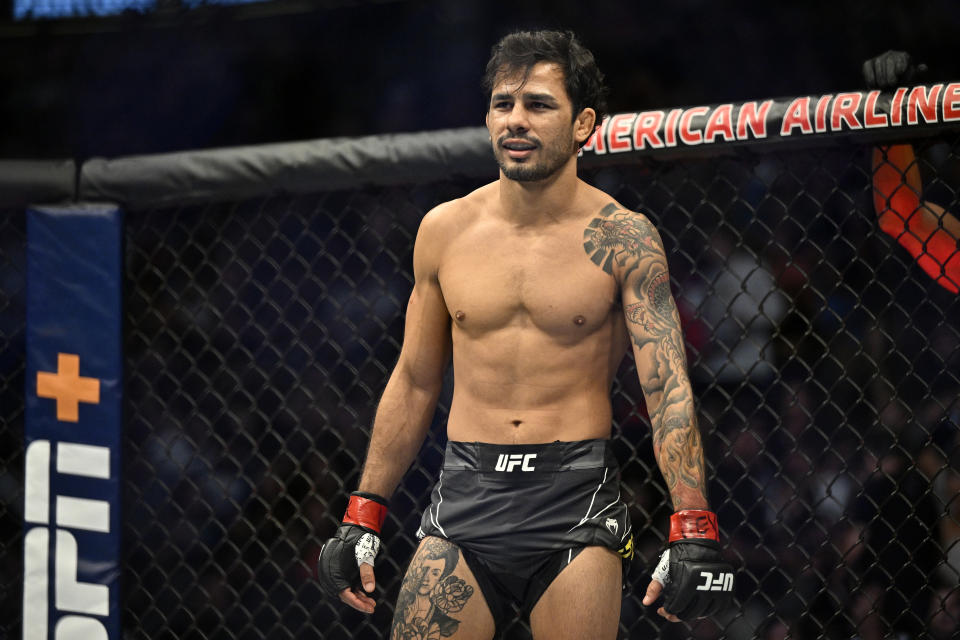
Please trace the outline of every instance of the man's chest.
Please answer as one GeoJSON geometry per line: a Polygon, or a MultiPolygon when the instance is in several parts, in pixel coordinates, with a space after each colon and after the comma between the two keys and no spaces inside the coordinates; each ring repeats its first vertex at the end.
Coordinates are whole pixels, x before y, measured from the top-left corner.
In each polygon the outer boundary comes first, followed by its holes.
{"type": "Polygon", "coordinates": [[[530,324],[550,334],[582,333],[607,322],[612,309],[618,302],[617,285],[613,278],[590,260],[583,248],[582,228],[570,225],[547,233],[511,233],[494,227],[481,228],[462,234],[446,249],[439,273],[441,289],[451,315],[463,330],[482,332],[516,324],[530,324]]]}

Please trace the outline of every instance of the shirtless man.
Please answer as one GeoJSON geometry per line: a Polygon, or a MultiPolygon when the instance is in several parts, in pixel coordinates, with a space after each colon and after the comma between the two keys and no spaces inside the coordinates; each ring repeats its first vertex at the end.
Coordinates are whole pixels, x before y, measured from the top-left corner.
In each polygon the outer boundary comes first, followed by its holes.
{"type": "Polygon", "coordinates": [[[673,621],[713,614],[729,600],[734,574],[720,556],[716,515],[708,510],[703,454],[686,367],[684,345],[660,236],[644,215],[629,211],[576,176],[576,155],[604,114],[602,77],[591,54],[568,32],[520,32],[506,36],[495,47],[484,78],[490,99],[486,122],[500,170],[499,180],[428,212],[421,224],[414,249],[414,286],[408,305],[402,351],[379,404],[358,492],[352,493],[343,525],[320,553],[318,575],[325,590],[360,611],[374,611],[374,563],[387,501],[424,441],[451,355],[455,374],[444,464],[418,532],[422,540],[403,581],[391,631],[391,638],[491,639],[517,603],[529,618],[534,638],[613,638],[617,636],[624,564],[634,555],[628,509],[620,499],[616,462],[609,445],[612,415],[609,387],[627,348],[631,343],[652,424],[654,449],[676,512],[671,520],[670,543],[643,601],[652,605],[667,585],[661,615],[673,621]],[[423,600],[428,562],[450,554],[430,591],[428,608],[423,600]]]}

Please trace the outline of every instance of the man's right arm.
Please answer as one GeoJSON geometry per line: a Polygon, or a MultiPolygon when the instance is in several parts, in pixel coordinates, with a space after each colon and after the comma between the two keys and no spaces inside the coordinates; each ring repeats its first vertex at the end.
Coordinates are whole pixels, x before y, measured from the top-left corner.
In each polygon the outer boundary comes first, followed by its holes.
{"type": "Polygon", "coordinates": [[[348,605],[363,612],[373,613],[376,603],[371,596],[375,589],[374,561],[380,550],[380,532],[387,513],[387,501],[419,450],[430,424],[441,388],[445,370],[451,355],[450,319],[439,287],[438,272],[441,252],[446,243],[443,238],[441,212],[436,209],[424,216],[414,248],[414,285],[406,312],[404,337],[400,356],[379,403],[358,491],[351,494],[343,521],[335,536],[324,543],[318,559],[318,580],[325,593],[337,596],[348,605]],[[359,580],[362,590],[355,587],[359,580]]]}
{"type": "Polygon", "coordinates": [[[450,317],[441,292],[438,279],[439,256],[444,245],[436,218],[439,212],[435,209],[425,217],[419,230],[414,250],[414,287],[407,306],[403,343],[400,355],[378,405],[359,490],[390,497],[422,445],[429,427],[442,386],[444,374],[451,357],[450,317]]]}

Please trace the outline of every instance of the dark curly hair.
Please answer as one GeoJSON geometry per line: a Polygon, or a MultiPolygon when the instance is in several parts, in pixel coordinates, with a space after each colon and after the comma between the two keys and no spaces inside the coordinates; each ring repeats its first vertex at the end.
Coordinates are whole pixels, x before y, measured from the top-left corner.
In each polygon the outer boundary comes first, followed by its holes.
{"type": "Polygon", "coordinates": [[[522,72],[526,78],[533,66],[539,62],[551,62],[559,65],[563,71],[566,91],[573,105],[574,118],[585,108],[590,107],[597,113],[596,126],[607,114],[607,89],[604,83],[604,76],[597,66],[593,54],[583,46],[571,31],[519,31],[506,35],[493,47],[482,81],[483,90],[490,95],[497,80],[505,74],[522,72]]]}

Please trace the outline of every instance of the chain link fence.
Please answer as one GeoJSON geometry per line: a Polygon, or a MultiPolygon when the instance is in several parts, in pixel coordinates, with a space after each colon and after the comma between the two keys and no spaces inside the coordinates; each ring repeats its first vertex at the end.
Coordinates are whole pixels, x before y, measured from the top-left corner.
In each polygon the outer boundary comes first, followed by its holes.
{"type": "MultiPolygon", "coordinates": [[[[650,431],[632,360],[626,357],[613,390],[615,445],[637,536],[637,556],[623,602],[621,637],[782,638],[954,637],[960,617],[960,298],[932,282],[905,250],[879,229],[872,199],[869,147],[852,143],[800,150],[735,154],[670,161],[630,158],[583,171],[583,177],[629,207],[648,212],[663,235],[684,327],[710,474],[710,500],[719,517],[726,556],[738,569],[737,608],[714,620],[673,626],[639,603],[665,536],[671,507],[651,450],[650,431]]],[[[324,598],[311,576],[319,545],[336,529],[359,474],[377,401],[399,352],[416,229],[424,212],[479,185],[483,180],[457,180],[128,211],[126,233],[126,351],[124,628],[126,638],[200,639],[385,638],[402,575],[416,545],[415,532],[442,459],[449,381],[420,456],[393,497],[384,533],[387,554],[378,564],[378,612],[368,617],[324,598]]],[[[22,490],[24,227],[21,211],[5,211],[0,219],[0,547],[3,560],[1,628],[18,637],[22,490]]],[[[917,142],[926,199],[960,212],[960,135],[917,142]]],[[[529,638],[525,622],[516,619],[503,630],[505,639],[529,638]]]]}

